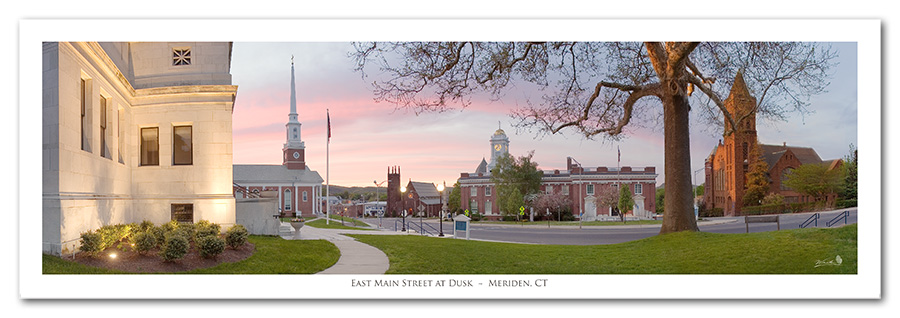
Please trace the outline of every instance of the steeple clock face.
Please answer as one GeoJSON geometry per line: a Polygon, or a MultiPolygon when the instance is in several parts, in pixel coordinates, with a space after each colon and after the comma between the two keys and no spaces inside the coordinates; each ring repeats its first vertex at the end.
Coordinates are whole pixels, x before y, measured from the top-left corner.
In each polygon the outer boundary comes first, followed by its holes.
{"type": "Polygon", "coordinates": [[[496,144],[494,147],[495,150],[499,152],[500,151],[504,148],[503,147],[501,144],[496,144]]]}

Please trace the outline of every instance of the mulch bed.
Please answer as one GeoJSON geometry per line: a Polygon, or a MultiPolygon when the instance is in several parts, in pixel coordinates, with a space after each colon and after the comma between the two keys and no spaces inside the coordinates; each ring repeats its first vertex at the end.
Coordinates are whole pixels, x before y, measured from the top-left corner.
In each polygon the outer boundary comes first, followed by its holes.
{"type": "MultiPolygon", "coordinates": [[[[85,253],[77,253],[74,261],[89,266],[111,269],[135,273],[155,273],[182,272],[196,269],[212,267],[222,263],[229,263],[243,260],[251,256],[255,250],[255,245],[249,242],[235,250],[227,246],[222,253],[213,258],[201,258],[199,252],[193,245],[182,259],[167,262],[158,256],[159,249],[154,249],[141,254],[129,249],[125,251],[111,247],[93,257],[85,253]],[[109,257],[109,253],[116,253],[116,258],[109,257]]],[[[65,258],[72,260],[70,256],[65,258]]]]}

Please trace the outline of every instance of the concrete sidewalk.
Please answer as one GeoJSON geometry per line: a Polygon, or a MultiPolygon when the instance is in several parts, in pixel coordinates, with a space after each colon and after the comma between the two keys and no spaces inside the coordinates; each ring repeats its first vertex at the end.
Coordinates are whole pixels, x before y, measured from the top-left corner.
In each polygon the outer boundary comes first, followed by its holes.
{"type": "Polygon", "coordinates": [[[369,245],[359,242],[352,238],[341,234],[399,235],[404,235],[401,233],[382,231],[360,230],[326,229],[305,226],[301,228],[299,238],[295,236],[295,232],[289,223],[283,222],[279,229],[279,235],[283,238],[289,240],[326,240],[334,244],[340,251],[341,255],[337,263],[331,267],[316,274],[384,274],[389,267],[389,261],[386,255],[378,249],[369,245]]]}

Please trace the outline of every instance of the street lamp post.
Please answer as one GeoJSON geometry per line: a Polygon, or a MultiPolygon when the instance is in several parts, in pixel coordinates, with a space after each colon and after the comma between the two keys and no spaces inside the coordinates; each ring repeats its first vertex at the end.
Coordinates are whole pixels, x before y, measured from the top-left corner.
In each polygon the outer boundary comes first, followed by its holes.
{"type": "Polygon", "coordinates": [[[439,200],[441,209],[439,213],[439,221],[440,225],[439,229],[439,237],[443,237],[444,235],[442,231],[442,222],[444,214],[443,197],[442,193],[445,188],[445,184],[440,184],[436,187],[439,192],[439,200]]]}
{"type": "Polygon", "coordinates": [[[406,206],[405,194],[407,190],[406,186],[401,186],[400,190],[401,192],[401,204],[402,210],[401,214],[402,220],[402,232],[406,232],[405,222],[406,212],[407,214],[406,209],[405,204],[406,206]]]}

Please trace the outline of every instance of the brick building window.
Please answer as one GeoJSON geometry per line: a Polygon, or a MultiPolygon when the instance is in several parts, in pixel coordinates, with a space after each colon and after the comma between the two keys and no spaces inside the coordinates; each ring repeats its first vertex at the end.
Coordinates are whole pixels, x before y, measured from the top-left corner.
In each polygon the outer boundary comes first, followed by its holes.
{"type": "Polygon", "coordinates": [[[566,185],[562,186],[562,194],[566,196],[570,195],[569,194],[569,186],[564,186],[566,185]]]}
{"type": "Polygon", "coordinates": [[[307,202],[308,200],[308,193],[307,191],[303,191],[302,194],[302,200],[303,202],[307,202]]]}
{"type": "Polygon", "coordinates": [[[290,211],[292,207],[292,190],[288,189],[284,191],[284,210],[286,211],[290,211]]]}
{"type": "Polygon", "coordinates": [[[158,127],[150,127],[148,128],[141,128],[141,157],[140,166],[159,166],[159,136],[158,127]]]}
{"type": "Polygon", "coordinates": [[[635,184],[634,187],[634,194],[642,194],[642,184],[635,184]]]}
{"type": "Polygon", "coordinates": [[[491,214],[492,212],[492,204],[490,200],[487,200],[485,203],[485,213],[483,214],[491,214]]]}
{"type": "Polygon", "coordinates": [[[785,185],[785,181],[791,173],[793,169],[794,168],[789,167],[782,170],[782,172],[780,182],[780,189],[783,190],[793,190],[793,189],[785,185]]]}
{"type": "Polygon", "coordinates": [[[470,188],[470,196],[474,197],[477,196],[477,187],[474,187],[474,186],[470,188]]]}
{"type": "Polygon", "coordinates": [[[588,184],[586,187],[586,191],[587,195],[593,195],[594,193],[594,185],[592,184],[588,184]]]}
{"type": "Polygon", "coordinates": [[[490,186],[486,186],[488,187],[485,187],[485,196],[491,196],[491,192],[492,190],[490,186]]]}

